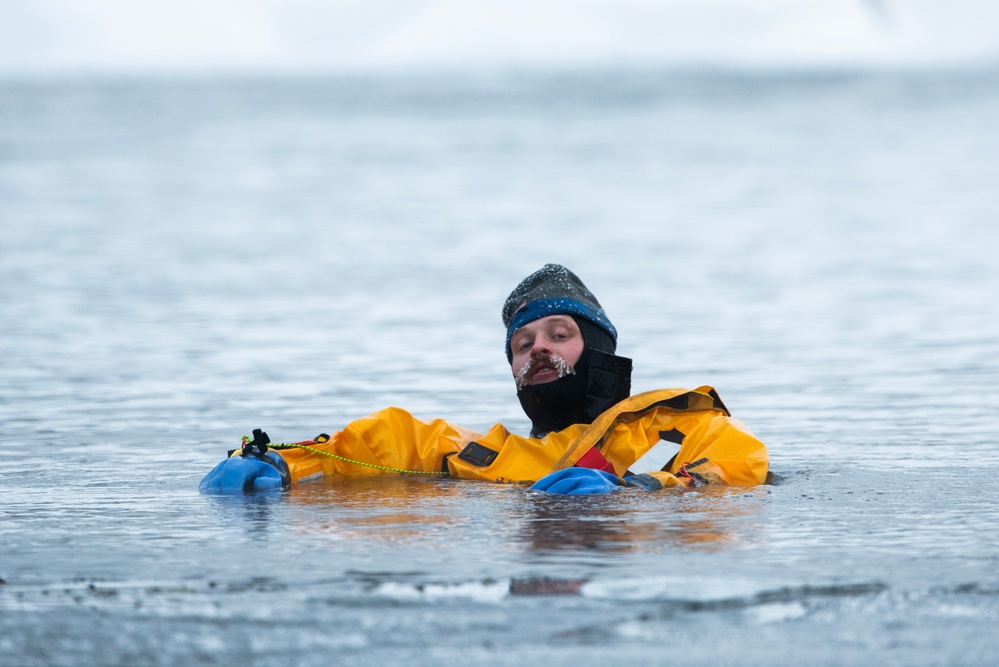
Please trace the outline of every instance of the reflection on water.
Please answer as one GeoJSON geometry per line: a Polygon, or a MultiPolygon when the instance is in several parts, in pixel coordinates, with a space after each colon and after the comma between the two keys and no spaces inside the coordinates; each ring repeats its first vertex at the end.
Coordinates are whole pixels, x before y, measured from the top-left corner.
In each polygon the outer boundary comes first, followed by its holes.
{"type": "Polygon", "coordinates": [[[221,512],[237,513],[248,536],[267,534],[306,536],[321,543],[325,538],[343,549],[352,540],[367,550],[382,542],[398,548],[433,547],[436,540],[444,540],[449,548],[456,546],[447,536],[466,538],[470,530],[504,537],[503,551],[511,555],[524,550],[557,558],[559,552],[588,551],[611,554],[652,553],[673,549],[722,550],[730,547],[743,548],[763,539],[766,488],[752,489],[715,488],[651,493],[626,488],[610,495],[572,498],[531,491],[522,486],[386,475],[353,479],[339,478],[301,484],[284,493],[213,498],[221,512]]]}
{"type": "Polygon", "coordinates": [[[581,499],[533,494],[527,512],[529,516],[525,523],[525,542],[529,549],[543,551],[586,549],[614,552],[652,552],[672,548],[723,549],[727,546],[741,546],[758,539],[762,524],[759,519],[764,507],[755,499],[766,491],[737,489],[707,489],[683,491],[667,491],[650,497],[638,490],[622,490],[613,495],[581,499]]]}

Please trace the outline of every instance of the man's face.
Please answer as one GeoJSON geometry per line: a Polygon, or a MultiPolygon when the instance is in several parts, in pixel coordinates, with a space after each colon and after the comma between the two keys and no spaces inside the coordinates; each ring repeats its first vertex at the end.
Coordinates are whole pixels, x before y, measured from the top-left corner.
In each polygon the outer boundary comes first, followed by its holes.
{"type": "Polygon", "coordinates": [[[583,337],[576,322],[569,315],[551,315],[526,324],[515,331],[510,341],[512,356],[511,368],[519,388],[528,385],[533,385],[551,382],[574,372],[574,368],[584,349],[583,337]]]}

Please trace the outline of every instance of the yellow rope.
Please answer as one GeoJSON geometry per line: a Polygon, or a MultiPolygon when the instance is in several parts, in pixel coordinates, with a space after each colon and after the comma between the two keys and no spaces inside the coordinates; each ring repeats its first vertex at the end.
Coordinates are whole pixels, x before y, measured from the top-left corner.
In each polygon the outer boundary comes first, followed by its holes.
{"type": "MultiPolygon", "coordinates": [[[[356,465],[368,467],[391,472],[414,474],[447,476],[450,474],[445,471],[433,471],[411,470],[390,467],[354,460],[302,444],[294,443],[270,443],[268,446],[275,449],[285,449],[300,448],[318,454],[356,465]]],[[[243,444],[249,441],[248,436],[243,436],[243,444]]]]}

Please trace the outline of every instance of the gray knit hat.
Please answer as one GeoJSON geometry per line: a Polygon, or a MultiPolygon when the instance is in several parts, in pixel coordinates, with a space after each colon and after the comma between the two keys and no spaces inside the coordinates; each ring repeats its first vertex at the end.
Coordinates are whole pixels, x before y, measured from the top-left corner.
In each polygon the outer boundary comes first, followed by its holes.
{"type": "Polygon", "coordinates": [[[516,330],[525,324],[550,315],[565,314],[588,320],[610,336],[612,342],[616,344],[617,332],[598,301],[577,276],[565,267],[557,264],[547,264],[523,280],[512,292],[503,305],[502,314],[503,323],[507,327],[506,348],[508,358],[510,339],[516,330]]]}

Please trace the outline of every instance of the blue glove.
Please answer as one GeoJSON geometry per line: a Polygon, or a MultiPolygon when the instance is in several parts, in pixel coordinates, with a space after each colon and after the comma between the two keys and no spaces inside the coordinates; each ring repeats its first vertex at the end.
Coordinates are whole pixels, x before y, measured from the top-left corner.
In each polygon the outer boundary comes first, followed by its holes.
{"type": "Polygon", "coordinates": [[[244,492],[281,490],[290,481],[290,477],[283,476],[281,470],[288,470],[287,465],[278,452],[269,451],[259,456],[248,456],[236,455],[222,461],[202,479],[199,485],[199,492],[207,494],[240,494],[244,492]]]}
{"type": "Polygon", "coordinates": [[[544,491],[549,493],[570,495],[597,494],[609,493],[618,489],[621,483],[617,477],[607,472],[588,468],[580,468],[572,467],[548,474],[529,488],[544,491]]]}

